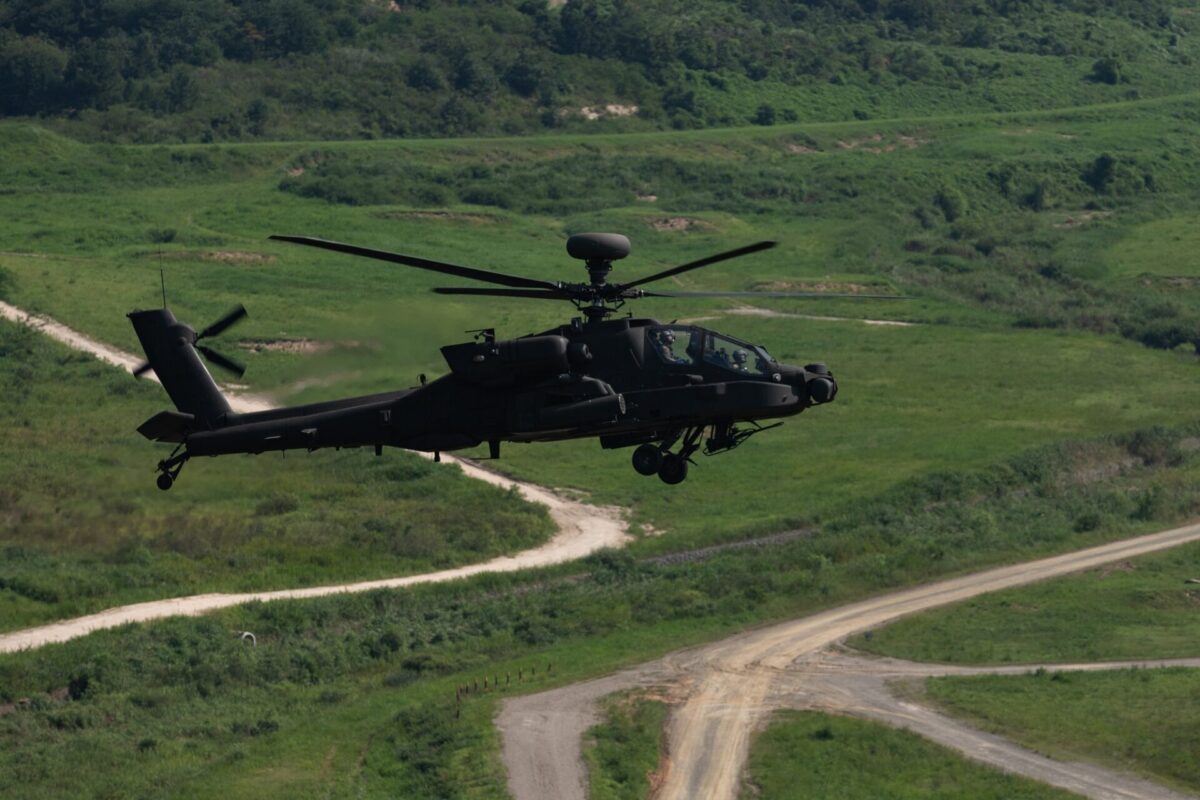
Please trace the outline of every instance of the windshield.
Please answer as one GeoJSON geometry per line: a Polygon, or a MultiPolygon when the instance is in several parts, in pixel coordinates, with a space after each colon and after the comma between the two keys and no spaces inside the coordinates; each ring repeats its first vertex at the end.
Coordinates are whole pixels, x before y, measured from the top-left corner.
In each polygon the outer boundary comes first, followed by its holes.
{"type": "Polygon", "coordinates": [[[704,342],[703,355],[704,362],[738,372],[761,375],[768,374],[769,363],[754,346],[717,334],[709,332],[704,342]]]}
{"type": "Polygon", "coordinates": [[[673,365],[693,365],[699,356],[702,331],[688,326],[659,326],[648,330],[648,343],[652,351],[665,363],[673,365]]]}
{"type": "Polygon", "coordinates": [[[669,365],[689,366],[701,363],[744,374],[767,375],[772,371],[773,359],[760,347],[709,331],[689,326],[673,325],[649,328],[647,333],[649,349],[663,362],[669,365]]]}

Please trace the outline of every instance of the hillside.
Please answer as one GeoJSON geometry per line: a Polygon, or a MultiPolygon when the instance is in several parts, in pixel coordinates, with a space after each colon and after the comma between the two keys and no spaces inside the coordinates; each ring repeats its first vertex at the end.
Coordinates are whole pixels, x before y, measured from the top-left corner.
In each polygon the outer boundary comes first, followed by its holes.
{"type": "Polygon", "coordinates": [[[942,0],[746,0],[736,3],[707,0],[571,0],[563,5],[532,0],[448,4],[370,0],[85,0],[14,0],[0,9],[0,115],[35,116],[75,137],[106,141],[147,142],[455,136],[570,131],[617,131],[844,120],[969,111],[1006,111],[1147,97],[1196,82],[1191,8],[1156,0],[976,0],[967,4],[942,0]]]}

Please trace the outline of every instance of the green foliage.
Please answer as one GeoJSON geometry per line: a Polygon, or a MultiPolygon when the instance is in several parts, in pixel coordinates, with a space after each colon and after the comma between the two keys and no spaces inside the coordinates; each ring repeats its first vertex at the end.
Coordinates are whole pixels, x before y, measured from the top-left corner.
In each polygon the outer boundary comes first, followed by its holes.
{"type": "Polygon", "coordinates": [[[31,114],[41,110],[49,98],[51,102],[61,94],[68,56],[52,43],[36,38],[27,38],[8,42],[0,47],[0,112],[9,115],[31,114]]]}
{"type": "Polygon", "coordinates": [[[1097,60],[1092,66],[1091,79],[1108,84],[1115,85],[1124,81],[1123,64],[1118,56],[1106,56],[1097,60]]]}
{"type": "Polygon", "coordinates": [[[911,733],[860,720],[809,712],[776,712],[767,728],[756,736],[751,748],[748,775],[742,797],[834,799],[880,797],[913,800],[924,798],[971,800],[978,798],[1040,800],[1065,800],[1076,795],[978,764],[911,733]]]}
{"type": "Polygon", "coordinates": [[[0,112],[66,117],[61,126],[97,140],[145,141],[453,135],[528,132],[564,127],[578,129],[683,128],[805,118],[850,119],[970,108],[985,110],[1041,107],[1050,95],[1064,104],[1115,98],[1118,87],[1137,74],[1139,92],[1158,95],[1194,81],[1186,15],[1158,1],[1135,8],[1126,0],[1080,3],[993,3],[966,6],[934,0],[797,4],[603,0],[572,0],[554,10],[534,1],[387,4],[360,0],[279,0],[124,3],[89,0],[81,9],[63,2],[16,1],[0,16],[0,74],[9,77],[0,112]],[[637,116],[589,120],[581,109],[614,103],[638,107],[637,116]],[[266,101],[278,109],[268,124],[246,124],[250,106],[266,101]],[[1079,75],[1080,58],[1095,62],[1090,75],[1079,75]]]}

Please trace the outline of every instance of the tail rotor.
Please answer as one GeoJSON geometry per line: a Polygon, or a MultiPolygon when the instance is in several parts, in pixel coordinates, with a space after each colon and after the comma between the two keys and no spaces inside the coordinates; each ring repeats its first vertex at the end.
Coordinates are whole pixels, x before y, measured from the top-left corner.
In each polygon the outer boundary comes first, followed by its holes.
{"type": "MultiPolygon", "coordinates": [[[[209,362],[226,370],[240,378],[245,372],[245,366],[207,345],[197,343],[201,340],[217,336],[224,332],[247,316],[247,312],[243,305],[239,304],[218,320],[198,332],[183,324],[176,326],[175,332],[178,333],[180,342],[191,345],[209,362]]],[[[146,361],[133,370],[134,376],[140,377],[151,369],[150,361],[146,361]]]]}

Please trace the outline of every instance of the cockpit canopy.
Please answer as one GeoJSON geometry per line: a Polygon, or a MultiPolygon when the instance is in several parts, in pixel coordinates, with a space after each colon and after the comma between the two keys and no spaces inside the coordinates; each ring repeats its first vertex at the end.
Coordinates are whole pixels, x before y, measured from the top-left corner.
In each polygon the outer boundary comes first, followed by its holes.
{"type": "Polygon", "coordinates": [[[705,365],[744,375],[768,376],[775,371],[775,361],[764,348],[696,326],[686,325],[661,325],[647,328],[646,349],[654,354],[660,362],[670,367],[693,368],[699,365],[705,365]]]}

